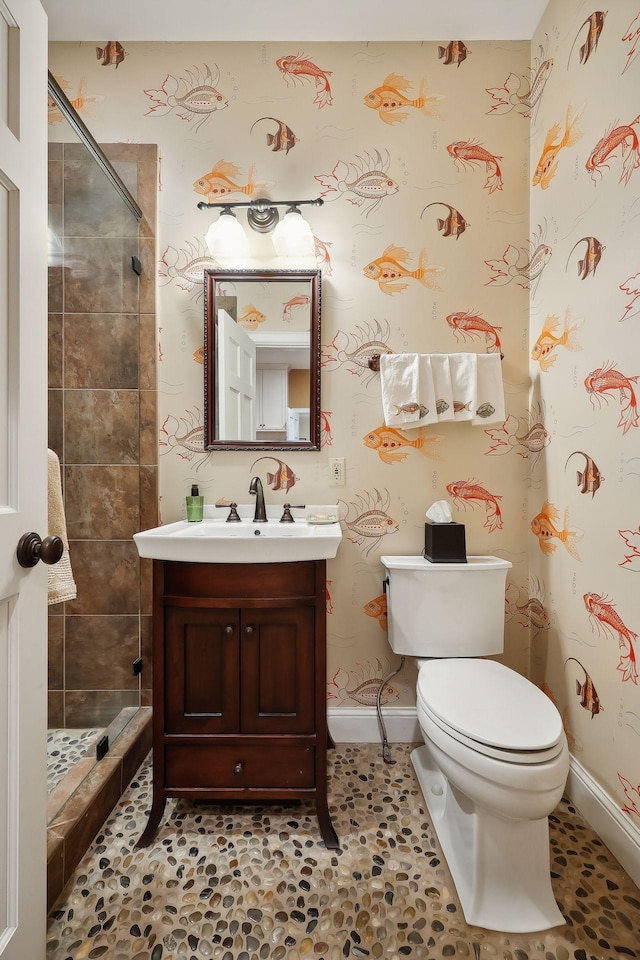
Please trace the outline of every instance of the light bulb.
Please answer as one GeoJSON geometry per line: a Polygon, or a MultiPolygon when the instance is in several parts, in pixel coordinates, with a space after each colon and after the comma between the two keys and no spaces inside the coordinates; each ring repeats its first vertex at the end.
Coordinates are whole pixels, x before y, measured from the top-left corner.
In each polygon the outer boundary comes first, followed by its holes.
{"type": "Polygon", "coordinates": [[[211,224],[205,236],[205,241],[211,255],[218,262],[227,263],[232,260],[242,260],[248,258],[250,253],[248,240],[245,232],[232,210],[224,208],[218,219],[211,224]]]}

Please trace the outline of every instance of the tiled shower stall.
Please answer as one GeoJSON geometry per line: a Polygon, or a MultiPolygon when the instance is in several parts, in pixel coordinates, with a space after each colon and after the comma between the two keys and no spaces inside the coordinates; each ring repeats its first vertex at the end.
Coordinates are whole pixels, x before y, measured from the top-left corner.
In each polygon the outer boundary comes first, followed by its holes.
{"type": "Polygon", "coordinates": [[[154,145],[106,144],[103,150],[144,212],[139,224],[82,143],[49,143],[49,215],[50,237],[49,314],[49,445],[60,457],[71,562],[78,590],[77,599],[49,607],[49,727],[106,727],[122,709],[150,703],[150,663],[151,605],[150,568],[139,561],[131,534],[157,523],[157,477],[154,266],[157,172],[157,149],[154,145]],[[134,675],[133,662],[141,655],[146,668],[140,677],[134,675]]]}
{"type": "Polygon", "coordinates": [[[95,833],[120,796],[150,745],[151,562],[139,560],[132,538],[134,531],[157,524],[155,269],[157,147],[130,143],[106,145],[103,152],[130,194],[131,209],[109,181],[89,148],[80,142],[56,142],[49,145],[49,445],[60,459],[71,560],[78,598],[49,607],[49,728],[47,742],[48,819],[47,844],[48,903],[54,903],[95,833]],[[139,221],[132,211],[137,206],[143,211],[139,221]],[[141,661],[142,673],[134,672],[134,662],[141,661]]]}

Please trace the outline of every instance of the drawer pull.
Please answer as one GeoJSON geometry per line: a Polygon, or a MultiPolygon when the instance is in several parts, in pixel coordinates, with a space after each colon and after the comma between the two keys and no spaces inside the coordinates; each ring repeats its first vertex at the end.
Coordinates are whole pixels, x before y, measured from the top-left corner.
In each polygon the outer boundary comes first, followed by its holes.
{"type": "Polygon", "coordinates": [[[244,630],[245,635],[250,636],[253,634],[254,630],[255,629],[251,626],[246,626],[244,630]]]}
{"type": "Polygon", "coordinates": [[[243,766],[242,762],[239,762],[235,765],[234,770],[234,774],[238,776],[242,774],[243,772],[243,766]]]}
{"type": "Polygon", "coordinates": [[[225,627],[223,631],[226,636],[231,636],[233,633],[233,627],[229,625],[225,627]]]}

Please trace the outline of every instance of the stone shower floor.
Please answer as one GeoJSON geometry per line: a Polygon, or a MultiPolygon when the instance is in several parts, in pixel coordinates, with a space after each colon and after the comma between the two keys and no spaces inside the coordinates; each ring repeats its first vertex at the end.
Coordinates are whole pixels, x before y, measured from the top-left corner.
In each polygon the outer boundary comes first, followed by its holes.
{"type": "Polygon", "coordinates": [[[78,760],[86,756],[88,751],[95,743],[103,728],[90,729],[52,728],[47,731],[47,790],[49,794],[60,782],[78,760]]]}
{"type": "Polygon", "coordinates": [[[640,891],[573,807],[564,800],[550,818],[554,894],[568,923],[542,934],[518,935],[490,932],[464,923],[447,867],[441,857],[409,758],[410,745],[392,745],[394,765],[383,764],[378,745],[339,745],[330,754],[329,805],[343,850],[330,852],[322,844],[312,806],[227,806],[169,801],[154,843],[143,851],[133,847],[145,823],[151,792],[151,765],[145,762],[85,857],[49,919],[47,960],[196,960],[344,960],[348,958],[466,958],[486,960],[608,960],[612,958],[640,958],[640,891]]]}

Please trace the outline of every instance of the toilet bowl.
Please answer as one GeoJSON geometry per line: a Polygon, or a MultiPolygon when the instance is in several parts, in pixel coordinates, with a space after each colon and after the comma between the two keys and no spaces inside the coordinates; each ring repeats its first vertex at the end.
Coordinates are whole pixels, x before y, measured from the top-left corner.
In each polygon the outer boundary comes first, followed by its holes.
{"type": "Polygon", "coordinates": [[[381,558],[389,573],[388,613],[391,645],[396,652],[418,655],[417,714],[424,741],[410,756],[468,923],[503,932],[537,932],[564,923],[551,889],[547,818],[562,797],[569,767],[569,753],[561,718],[554,704],[531,682],[500,663],[478,657],[502,650],[504,585],[510,563],[492,557],[472,558],[473,564],[432,564],[420,557],[381,558]],[[460,613],[451,609],[454,598],[460,613]],[[434,648],[438,658],[429,658],[434,648]],[[494,605],[499,604],[500,621],[494,605]]]}

